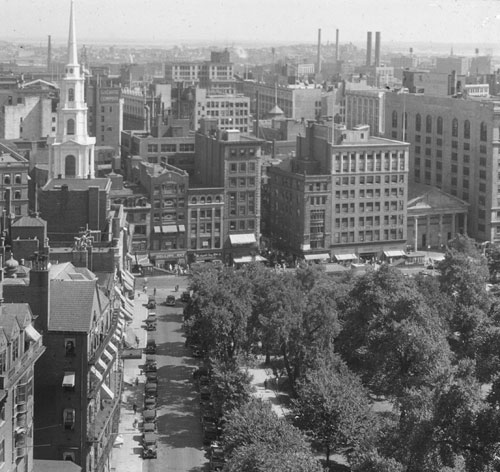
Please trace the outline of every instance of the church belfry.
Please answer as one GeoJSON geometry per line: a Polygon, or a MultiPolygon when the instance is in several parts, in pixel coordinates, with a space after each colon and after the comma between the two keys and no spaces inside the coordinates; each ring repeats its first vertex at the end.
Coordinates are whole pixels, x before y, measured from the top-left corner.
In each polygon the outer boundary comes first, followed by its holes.
{"type": "Polygon", "coordinates": [[[58,124],[56,136],[48,140],[50,148],[49,157],[49,179],[65,178],[90,179],[95,178],[94,167],[94,152],[95,138],[89,136],[87,129],[87,108],[84,98],[84,77],[78,59],[76,37],[74,4],[72,0],[71,3],[68,48],[68,58],[64,76],[62,81],[60,93],[60,100],[57,114],[58,124]]]}

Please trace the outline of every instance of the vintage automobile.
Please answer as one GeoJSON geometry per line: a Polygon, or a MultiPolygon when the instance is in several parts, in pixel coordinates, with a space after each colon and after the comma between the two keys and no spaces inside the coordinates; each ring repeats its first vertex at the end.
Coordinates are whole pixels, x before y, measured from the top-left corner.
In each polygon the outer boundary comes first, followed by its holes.
{"type": "Polygon", "coordinates": [[[146,354],[155,354],[156,352],[156,344],[155,340],[150,338],[150,339],[147,340],[145,351],[146,354]]]}
{"type": "Polygon", "coordinates": [[[165,304],[168,306],[175,306],[176,304],[176,299],[174,295],[171,295],[167,296],[165,304]]]}
{"type": "Polygon", "coordinates": [[[148,298],[148,301],[146,306],[148,309],[152,309],[156,308],[156,300],[155,296],[151,296],[151,294],[148,298]]]}
{"type": "Polygon", "coordinates": [[[215,442],[211,444],[209,452],[209,461],[210,471],[220,471],[223,469],[225,462],[224,452],[222,447],[219,443],[215,442]]]}
{"type": "Polygon", "coordinates": [[[156,421],[156,417],[157,418],[155,409],[149,409],[144,411],[143,412],[144,424],[157,422],[156,421]]]}
{"type": "Polygon", "coordinates": [[[146,382],[149,383],[157,383],[158,381],[158,375],[156,371],[148,371],[150,372],[146,372],[146,382]]]}
{"type": "Polygon", "coordinates": [[[151,331],[152,331],[156,330],[157,322],[156,316],[154,315],[149,314],[146,320],[146,330],[151,331]]]}
{"type": "Polygon", "coordinates": [[[144,368],[145,372],[155,372],[157,369],[157,364],[156,359],[154,355],[146,355],[145,363],[145,367],[144,368]]]}
{"type": "Polygon", "coordinates": [[[149,410],[156,409],[157,405],[157,398],[153,396],[154,397],[145,397],[144,404],[144,408],[145,410],[149,410]]]}
{"type": "Polygon", "coordinates": [[[151,397],[157,397],[158,393],[158,384],[156,383],[146,383],[145,388],[145,396],[146,398],[151,397]]]}
{"type": "Polygon", "coordinates": [[[143,458],[148,459],[157,458],[157,437],[155,433],[151,432],[145,433],[143,435],[143,458]]]}

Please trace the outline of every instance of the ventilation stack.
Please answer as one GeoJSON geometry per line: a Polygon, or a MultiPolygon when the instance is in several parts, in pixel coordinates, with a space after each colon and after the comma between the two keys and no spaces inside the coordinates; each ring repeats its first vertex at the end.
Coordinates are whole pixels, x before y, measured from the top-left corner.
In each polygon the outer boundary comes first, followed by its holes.
{"type": "Polygon", "coordinates": [[[319,28],[318,31],[318,35],[317,54],[317,72],[318,74],[321,73],[321,28],[319,28]]]}
{"type": "Polygon", "coordinates": [[[367,32],[367,43],[366,62],[366,66],[371,66],[372,45],[372,32],[367,32]]]}
{"type": "Polygon", "coordinates": [[[374,63],[375,67],[379,67],[380,65],[380,52],[381,38],[381,34],[380,32],[376,32],[375,41],[375,50],[374,63]]]}
{"type": "Polygon", "coordinates": [[[52,67],[52,56],[51,39],[51,35],[48,35],[48,41],[47,60],[47,70],[50,74],[52,67]]]}
{"type": "Polygon", "coordinates": [[[336,29],[336,43],[335,52],[335,56],[336,64],[339,60],[339,29],[336,29]]]}

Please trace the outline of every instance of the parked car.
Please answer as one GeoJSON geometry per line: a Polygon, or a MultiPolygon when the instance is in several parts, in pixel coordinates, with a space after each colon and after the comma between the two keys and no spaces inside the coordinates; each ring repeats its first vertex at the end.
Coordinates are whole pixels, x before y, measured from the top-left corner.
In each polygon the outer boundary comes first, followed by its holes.
{"type": "Polygon", "coordinates": [[[174,295],[171,295],[167,296],[165,304],[168,306],[175,306],[176,304],[176,299],[174,295]]]}
{"type": "Polygon", "coordinates": [[[145,396],[146,398],[151,397],[157,397],[158,391],[158,387],[157,383],[146,383],[145,388],[145,396]]]}
{"type": "Polygon", "coordinates": [[[146,433],[156,433],[156,423],[154,422],[144,422],[143,425],[143,432],[146,433]]]}
{"type": "Polygon", "coordinates": [[[152,382],[157,383],[158,381],[158,375],[156,371],[148,371],[150,372],[146,372],[146,382],[148,383],[152,382]]]}
{"type": "Polygon", "coordinates": [[[148,299],[147,305],[146,305],[148,309],[152,309],[156,308],[156,298],[153,296],[149,296],[148,299]]]}
{"type": "Polygon", "coordinates": [[[154,409],[148,409],[143,412],[144,423],[152,423],[156,422],[156,410],[154,409]]]}
{"type": "Polygon", "coordinates": [[[149,410],[156,409],[157,407],[157,401],[156,397],[145,397],[144,404],[144,406],[145,410],[149,410]]]}
{"type": "Polygon", "coordinates": [[[209,424],[205,424],[207,425],[203,425],[203,444],[208,445],[214,441],[218,440],[218,435],[217,428],[215,425],[209,424]]]}
{"type": "Polygon", "coordinates": [[[155,354],[156,352],[156,343],[154,339],[148,339],[147,342],[145,350],[146,355],[147,354],[155,354]]]}
{"type": "Polygon", "coordinates": [[[183,293],[182,291],[181,298],[180,296],[181,301],[186,303],[190,301],[191,298],[190,293],[189,291],[184,291],[183,293]]]}
{"type": "Polygon", "coordinates": [[[210,471],[220,471],[223,469],[225,462],[224,452],[223,449],[219,443],[214,443],[210,446],[209,455],[209,461],[210,471]]]}
{"type": "Polygon", "coordinates": [[[157,437],[155,433],[143,433],[143,458],[146,459],[157,458],[157,437]]]}
{"type": "Polygon", "coordinates": [[[200,396],[201,400],[209,400],[211,399],[211,395],[210,390],[208,387],[202,387],[200,390],[200,396]]]}
{"type": "Polygon", "coordinates": [[[151,314],[149,314],[146,320],[146,330],[151,331],[152,331],[156,330],[157,322],[156,316],[151,314]]]}
{"type": "Polygon", "coordinates": [[[146,355],[145,366],[144,370],[147,372],[154,372],[157,370],[157,366],[156,359],[154,355],[146,355]]]}

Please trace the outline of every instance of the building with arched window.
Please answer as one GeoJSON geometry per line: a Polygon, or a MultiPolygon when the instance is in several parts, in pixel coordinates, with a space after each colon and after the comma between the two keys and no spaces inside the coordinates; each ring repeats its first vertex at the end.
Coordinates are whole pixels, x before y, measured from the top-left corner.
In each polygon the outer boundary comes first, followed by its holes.
{"type": "MultiPolygon", "coordinates": [[[[401,139],[404,133],[400,126],[402,113],[407,112],[409,125],[405,135],[405,140],[411,143],[409,157],[410,181],[437,187],[442,191],[467,203],[468,213],[458,212],[453,220],[453,226],[447,233],[465,233],[479,240],[488,241],[500,241],[500,156],[498,144],[500,137],[500,101],[493,98],[456,98],[409,94],[399,95],[395,93],[386,93],[386,136],[395,139],[401,139]],[[392,127],[394,112],[399,117],[398,126],[392,127]],[[421,123],[424,116],[426,123],[421,123]]],[[[445,242],[445,236],[429,235],[427,239],[434,242],[440,240],[445,242]]],[[[426,232],[419,230],[421,236],[426,232]]]]}

